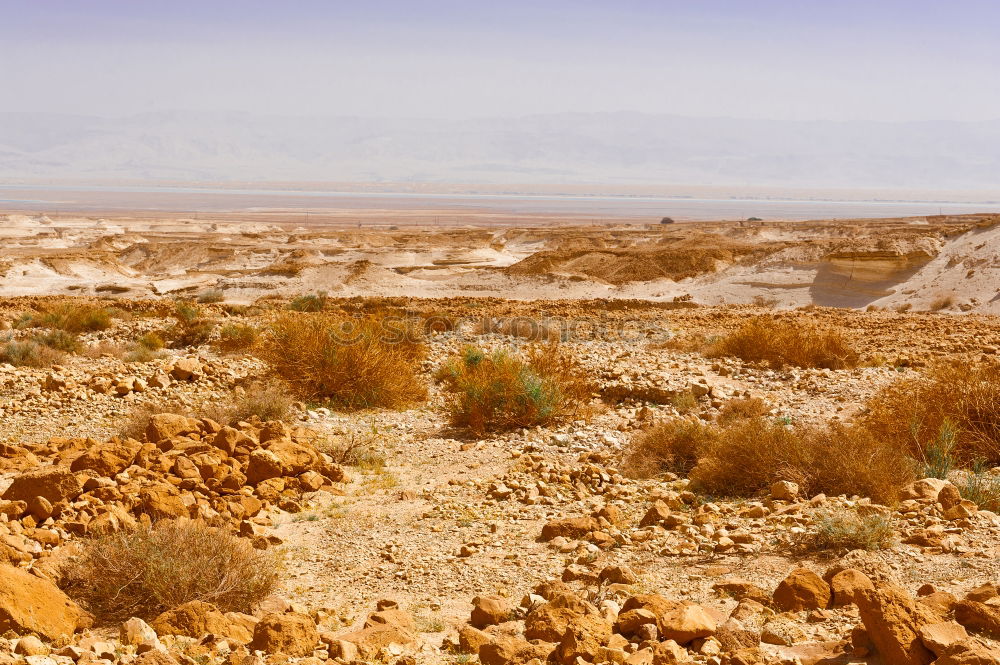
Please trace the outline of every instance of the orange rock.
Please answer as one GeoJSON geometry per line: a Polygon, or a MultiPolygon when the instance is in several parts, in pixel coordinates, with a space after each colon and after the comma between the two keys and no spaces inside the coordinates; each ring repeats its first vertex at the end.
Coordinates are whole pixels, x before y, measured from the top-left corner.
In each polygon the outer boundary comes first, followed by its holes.
{"type": "Polygon", "coordinates": [[[779,585],[773,595],[773,601],[776,608],[786,611],[795,611],[815,609],[822,609],[828,607],[832,596],[830,586],[817,574],[806,568],[799,568],[792,571],[779,585]]]}
{"type": "Polygon", "coordinates": [[[848,569],[838,573],[831,578],[829,582],[833,598],[832,607],[841,607],[857,603],[859,597],[863,593],[874,588],[872,581],[860,571],[853,569],[848,569]]]}
{"type": "Polygon", "coordinates": [[[867,633],[886,665],[926,665],[934,660],[934,654],[925,647],[919,636],[919,631],[924,619],[915,602],[905,590],[890,584],[876,584],[873,589],[865,591],[858,600],[858,606],[862,621],[867,633]]]}
{"type": "Polygon", "coordinates": [[[252,640],[249,645],[250,650],[259,650],[268,653],[280,653],[295,657],[311,656],[319,641],[319,634],[311,617],[293,612],[283,614],[270,613],[261,618],[255,627],[252,640]]]}

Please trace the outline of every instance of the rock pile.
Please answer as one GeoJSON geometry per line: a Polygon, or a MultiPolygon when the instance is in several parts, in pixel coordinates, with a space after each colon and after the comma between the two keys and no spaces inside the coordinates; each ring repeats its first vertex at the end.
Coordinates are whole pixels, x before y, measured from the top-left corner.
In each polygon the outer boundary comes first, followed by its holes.
{"type": "Polygon", "coordinates": [[[1000,653],[973,634],[995,635],[1000,626],[1000,599],[994,586],[974,589],[961,601],[951,594],[929,590],[915,598],[894,583],[870,578],[859,570],[834,565],[823,578],[806,568],[794,569],[771,594],[748,582],[733,580],[717,583],[717,590],[739,600],[729,615],[687,600],[674,600],[655,593],[633,593],[636,573],[619,567],[606,568],[588,579],[573,577],[578,589],[566,583],[567,576],[538,585],[516,605],[500,595],[474,597],[472,614],[451,649],[477,654],[484,665],[619,663],[630,665],[671,665],[691,662],[712,665],[762,665],[766,663],[864,662],[876,653],[886,665],[946,665],[1000,663],[1000,653]],[[839,639],[811,643],[801,625],[835,621],[839,618],[848,620],[839,639]]]}
{"type": "Polygon", "coordinates": [[[20,455],[24,466],[36,466],[17,475],[0,497],[0,559],[12,564],[26,563],[74,537],[97,534],[163,518],[184,517],[231,525],[243,535],[253,537],[255,546],[267,547],[268,541],[259,535],[260,525],[253,520],[270,505],[291,513],[300,511],[302,494],[322,490],[336,491],[332,484],[345,481],[344,470],[314,448],[305,429],[292,429],[280,422],[242,422],[227,427],[208,419],[199,420],[175,414],[157,414],[151,418],[143,440],[113,438],[103,443],[88,439],[55,438],[20,455]],[[41,464],[39,460],[48,457],[51,464],[41,464]]]}

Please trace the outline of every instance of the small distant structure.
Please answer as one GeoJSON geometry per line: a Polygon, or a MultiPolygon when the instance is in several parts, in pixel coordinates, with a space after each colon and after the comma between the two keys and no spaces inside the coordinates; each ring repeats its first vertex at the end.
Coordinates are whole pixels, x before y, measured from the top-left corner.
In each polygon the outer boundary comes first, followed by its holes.
{"type": "Polygon", "coordinates": [[[762,218],[756,217],[757,216],[754,216],[747,218],[748,223],[749,222],[758,222],[763,221],[762,218]]]}
{"type": "Polygon", "coordinates": [[[676,223],[674,219],[670,217],[666,216],[660,220],[660,224],[672,224],[676,223]]]}

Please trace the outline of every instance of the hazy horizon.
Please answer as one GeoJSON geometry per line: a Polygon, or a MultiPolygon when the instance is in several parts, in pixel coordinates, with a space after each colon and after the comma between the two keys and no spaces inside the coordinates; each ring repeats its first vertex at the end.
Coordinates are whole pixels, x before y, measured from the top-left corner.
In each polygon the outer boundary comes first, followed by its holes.
{"type": "Polygon", "coordinates": [[[992,33],[1000,21],[1000,5],[982,1],[813,2],[712,0],[695,4],[670,0],[511,2],[499,5],[451,0],[373,0],[365,2],[230,0],[151,3],[116,0],[32,2],[1,0],[3,48],[0,61],[0,177],[52,178],[394,180],[409,182],[580,182],[970,189],[993,187],[1000,164],[1000,44],[992,33]]]}

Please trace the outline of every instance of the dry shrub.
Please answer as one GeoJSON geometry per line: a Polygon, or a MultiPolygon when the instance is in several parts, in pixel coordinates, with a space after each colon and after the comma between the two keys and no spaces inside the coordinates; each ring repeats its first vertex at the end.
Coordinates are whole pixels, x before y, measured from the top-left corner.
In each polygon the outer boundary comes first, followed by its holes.
{"type": "Polygon", "coordinates": [[[289,303],[288,308],[293,311],[304,312],[319,312],[324,310],[327,302],[327,296],[325,292],[320,292],[316,294],[309,294],[297,296],[289,303]]]}
{"type": "Polygon", "coordinates": [[[306,315],[289,313],[280,316],[271,323],[261,341],[258,353],[270,366],[275,373],[289,383],[295,393],[305,399],[325,402],[337,407],[352,409],[380,407],[401,408],[424,399],[427,391],[417,375],[419,361],[425,356],[426,348],[421,338],[396,318],[370,316],[360,318],[332,315],[306,315]]]}
{"type": "Polygon", "coordinates": [[[904,449],[877,438],[862,428],[833,423],[824,427],[802,425],[790,427],[762,418],[751,418],[738,421],[720,430],[719,436],[709,440],[703,456],[690,474],[691,482],[706,494],[728,496],[753,496],[766,492],[775,481],[788,480],[797,483],[805,494],[852,495],[865,496],[882,503],[893,504],[898,498],[899,489],[914,478],[914,463],[904,449]]]}
{"type": "Polygon", "coordinates": [[[223,353],[231,353],[246,352],[253,348],[257,342],[259,337],[259,330],[251,325],[230,323],[222,326],[219,332],[219,336],[215,343],[216,348],[223,353]]]}
{"type": "Polygon", "coordinates": [[[716,428],[694,420],[674,419],[653,426],[638,433],[632,439],[625,453],[623,461],[623,471],[631,478],[650,478],[669,472],[687,475],[696,464],[702,453],[719,433],[716,428]]]}
{"type": "Polygon", "coordinates": [[[154,332],[149,332],[142,335],[136,339],[136,344],[145,348],[151,351],[158,351],[164,348],[165,343],[161,336],[154,332]]]}
{"type": "Polygon", "coordinates": [[[90,344],[83,348],[81,355],[94,359],[106,356],[110,356],[118,358],[124,358],[129,351],[128,347],[121,343],[107,340],[102,341],[90,344]]]}
{"type": "Polygon", "coordinates": [[[193,406],[173,400],[164,400],[139,404],[131,410],[118,429],[118,437],[143,440],[152,415],[165,413],[181,415],[198,419],[207,418],[224,425],[230,425],[240,421],[246,421],[256,418],[263,422],[272,421],[286,421],[290,419],[294,403],[287,385],[279,381],[272,381],[265,384],[256,383],[240,391],[234,391],[225,399],[207,401],[193,406]]]}
{"type": "Polygon", "coordinates": [[[935,441],[944,428],[954,427],[957,432],[949,453],[958,463],[969,464],[981,459],[994,465],[1000,463],[1000,364],[970,364],[955,362],[935,365],[922,376],[898,381],[882,389],[870,402],[861,424],[877,438],[909,451],[914,458],[926,461],[927,447],[935,441]]]}
{"type": "Polygon", "coordinates": [[[958,486],[962,498],[972,501],[981,509],[1000,513],[1000,475],[988,471],[980,464],[975,464],[972,470],[968,472],[958,486]]]}
{"type": "Polygon", "coordinates": [[[841,369],[857,366],[859,359],[848,338],[839,330],[810,323],[770,317],[755,317],[746,322],[735,332],[723,338],[709,349],[709,356],[734,356],[749,362],[765,362],[776,368],[788,365],[809,368],[841,369]]]}
{"type": "Polygon", "coordinates": [[[64,354],[57,350],[32,340],[24,341],[9,341],[0,347],[0,363],[8,363],[16,367],[46,368],[58,363],[63,359],[64,354]]]}
{"type": "Polygon", "coordinates": [[[43,335],[35,336],[35,341],[57,351],[65,353],[78,353],[83,347],[77,335],[61,329],[54,329],[43,335]]]}
{"type": "Polygon", "coordinates": [[[768,405],[760,398],[742,398],[729,400],[725,403],[720,411],[716,422],[721,426],[725,427],[739,421],[754,418],[766,416],[770,411],[768,405]]]}
{"type": "Polygon", "coordinates": [[[165,611],[194,600],[209,602],[223,611],[249,612],[274,591],[279,581],[279,561],[272,552],[256,550],[249,541],[198,521],[176,520],[99,536],[86,542],[83,553],[68,572],[64,582],[67,592],[104,623],[121,622],[133,616],[148,620],[165,611]]]}
{"type": "Polygon", "coordinates": [[[255,417],[263,422],[274,421],[283,421],[289,418],[293,405],[293,400],[289,393],[288,386],[276,381],[263,384],[254,384],[247,388],[240,396],[236,397],[228,407],[223,407],[223,413],[218,421],[224,424],[229,424],[240,421],[246,421],[255,417]]]}
{"type": "Polygon", "coordinates": [[[953,295],[949,294],[941,295],[934,298],[930,304],[928,311],[940,311],[952,308],[955,304],[955,299],[953,295]]]}
{"type": "Polygon", "coordinates": [[[476,434],[549,424],[572,417],[588,402],[593,388],[583,377],[575,360],[554,346],[530,350],[525,359],[504,350],[488,354],[478,348],[467,347],[459,357],[451,358],[439,369],[437,376],[451,394],[448,403],[452,425],[466,428],[476,434]]]}
{"type": "Polygon", "coordinates": [[[200,308],[188,303],[180,302],[175,305],[173,315],[175,322],[164,334],[165,339],[169,341],[172,348],[182,348],[199,346],[207,343],[215,329],[215,323],[205,316],[200,308]]]}
{"type": "Polygon", "coordinates": [[[815,528],[802,535],[798,543],[802,549],[814,551],[827,551],[876,550],[890,548],[896,543],[894,523],[889,516],[875,513],[861,515],[857,510],[842,509],[817,511],[814,516],[815,528]]]}
{"type": "Polygon", "coordinates": [[[32,315],[27,327],[44,327],[76,334],[104,330],[109,328],[112,324],[112,312],[106,308],[102,308],[88,305],[78,305],[64,304],[52,308],[43,313],[32,315]]]}

